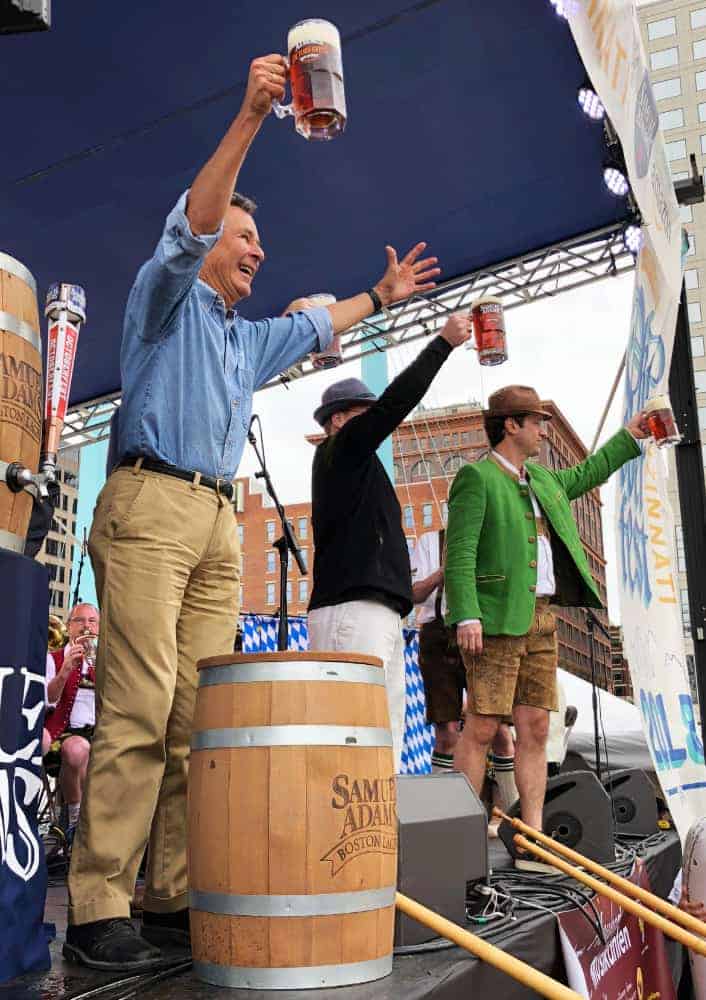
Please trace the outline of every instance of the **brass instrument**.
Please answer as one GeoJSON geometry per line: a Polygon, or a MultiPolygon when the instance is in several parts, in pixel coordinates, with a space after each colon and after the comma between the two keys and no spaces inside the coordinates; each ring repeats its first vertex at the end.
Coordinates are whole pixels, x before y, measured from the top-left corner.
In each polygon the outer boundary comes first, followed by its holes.
{"type": "Polygon", "coordinates": [[[55,651],[63,648],[68,641],[68,630],[62,620],[56,614],[50,614],[48,624],[48,650],[55,651]]]}

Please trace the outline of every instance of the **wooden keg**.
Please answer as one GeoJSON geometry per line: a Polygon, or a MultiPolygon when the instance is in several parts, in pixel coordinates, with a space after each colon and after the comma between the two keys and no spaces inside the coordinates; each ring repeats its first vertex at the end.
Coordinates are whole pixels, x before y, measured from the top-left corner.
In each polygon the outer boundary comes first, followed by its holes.
{"type": "Polygon", "coordinates": [[[277,653],[218,656],[200,662],[189,780],[189,876],[192,949],[195,973],[201,980],[221,986],[261,989],[317,988],[367,982],[389,974],[392,963],[398,836],[393,756],[382,661],[356,653],[277,653]]]}
{"type": "MultiPolygon", "coordinates": [[[[0,252],[0,460],[7,462],[18,461],[36,473],[40,454],[42,427],[42,369],[40,331],[35,280],[27,268],[9,255],[0,252]]],[[[0,546],[19,552],[23,551],[33,500],[27,493],[12,494],[0,477],[0,546]]]]}

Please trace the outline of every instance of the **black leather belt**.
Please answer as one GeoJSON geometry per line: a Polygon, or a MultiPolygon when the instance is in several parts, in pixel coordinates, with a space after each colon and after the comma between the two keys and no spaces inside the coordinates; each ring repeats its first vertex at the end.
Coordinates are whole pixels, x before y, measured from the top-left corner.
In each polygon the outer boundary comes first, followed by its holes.
{"type": "Polygon", "coordinates": [[[119,463],[119,467],[134,467],[141,458],[141,469],[168,475],[189,482],[195,482],[199,475],[198,484],[211,489],[228,500],[232,500],[234,492],[233,484],[227,480],[221,480],[191,471],[183,470],[165,462],[141,456],[124,457],[119,463]]]}

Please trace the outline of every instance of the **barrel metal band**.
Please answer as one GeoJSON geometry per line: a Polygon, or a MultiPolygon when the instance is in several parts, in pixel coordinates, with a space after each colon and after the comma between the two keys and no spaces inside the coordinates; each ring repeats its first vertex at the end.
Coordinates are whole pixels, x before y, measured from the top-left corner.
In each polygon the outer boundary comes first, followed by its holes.
{"type": "Polygon", "coordinates": [[[254,747],[293,746],[337,746],[392,747],[391,730],[377,727],[353,727],[337,725],[280,725],[276,726],[255,726],[251,727],[206,729],[192,733],[191,750],[254,747]]]}
{"type": "Polygon", "coordinates": [[[229,966],[223,966],[208,962],[194,961],[193,966],[194,974],[201,980],[218,986],[263,989],[300,989],[344,986],[367,982],[382,978],[390,974],[392,970],[392,954],[381,958],[354,963],[300,967],[260,968],[229,966]]]}
{"type": "Polygon", "coordinates": [[[17,534],[14,534],[6,530],[0,530],[0,548],[8,549],[14,552],[24,553],[25,538],[17,534]]]}
{"type": "Polygon", "coordinates": [[[26,340],[39,351],[41,348],[40,333],[29,324],[10,313],[4,311],[0,311],[0,329],[14,334],[26,340]]]}
{"type": "Polygon", "coordinates": [[[37,294],[37,287],[35,278],[25,265],[6,253],[0,252],[0,269],[11,274],[20,279],[29,286],[35,295],[37,294]]]}
{"type": "Polygon", "coordinates": [[[299,681],[322,681],[362,683],[385,686],[384,670],[371,665],[317,661],[297,661],[293,662],[215,666],[202,668],[199,673],[199,687],[236,683],[299,681]]]}
{"type": "Polygon", "coordinates": [[[396,886],[392,886],[371,890],[303,895],[276,895],[230,894],[189,890],[189,906],[193,910],[232,916],[276,917],[304,917],[355,913],[380,909],[394,905],[396,886]]]}

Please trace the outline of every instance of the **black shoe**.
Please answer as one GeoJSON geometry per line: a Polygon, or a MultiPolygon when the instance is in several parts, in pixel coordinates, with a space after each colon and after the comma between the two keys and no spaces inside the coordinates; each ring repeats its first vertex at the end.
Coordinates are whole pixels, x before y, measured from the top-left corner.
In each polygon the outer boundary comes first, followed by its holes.
{"type": "Polygon", "coordinates": [[[175,945],[189,949],[191,944],[190,936],[189,913],[188,907],[173,912],[159,913],[143,909],[142,918],[141,934],[147,940],[156,945],[175,945]]]}
{"type": "Polygon", "coordinates": [[[162,966],[165,960],[160,951],[142,938],[128,918],[111,918],[78,925],[69,925],[62,953],[67,960],[95,969],[122,972],[138,972],[147,971],[162,966]]]}

